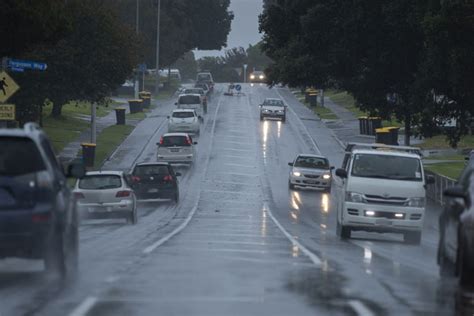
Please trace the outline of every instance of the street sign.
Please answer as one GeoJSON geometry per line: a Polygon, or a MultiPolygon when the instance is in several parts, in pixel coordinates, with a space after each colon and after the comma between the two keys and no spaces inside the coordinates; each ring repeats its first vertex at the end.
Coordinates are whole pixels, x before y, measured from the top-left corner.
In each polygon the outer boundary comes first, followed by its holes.
{"type": "Polygon", "coordinates": [[[237,91],[241,91],[242,88],[241,85],[237,84],[235,87],[235,88],[237,91]]]}
{"type": "Polygon", "coordinates": [[[0,103],[4,103],[5,102],[16,92],[17,92],[20,87],[18,85],[6,72],[2,71],[1,73],[0,71],[0,103]]]}
{"type": "Polygon", "coordinates": [[[17,68],[37,70],[41,71],[45,71],[47,68],[47,64],[34,61],[23,60],[9,59],[8,62],[8,67],[11,68],[17,68]]]}
{"type": "Polygon", "coordinates": [[[14,104],[0,104],[0,121],[14,121],[16,117],[15,115],[16,113],[16,108],[14,104]]]}

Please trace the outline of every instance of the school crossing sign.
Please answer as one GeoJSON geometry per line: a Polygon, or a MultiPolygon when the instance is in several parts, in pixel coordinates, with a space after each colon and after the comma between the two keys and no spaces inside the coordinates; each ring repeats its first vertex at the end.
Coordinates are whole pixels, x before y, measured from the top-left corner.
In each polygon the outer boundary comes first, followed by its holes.
{"type": "Polygon", "coordinates": [[[6,72],[2,71],[1,73],[0,71],[0,103],[4,103],[5,102],[14,94],[18,91],[20,87],[18,85],[6,72]]]}

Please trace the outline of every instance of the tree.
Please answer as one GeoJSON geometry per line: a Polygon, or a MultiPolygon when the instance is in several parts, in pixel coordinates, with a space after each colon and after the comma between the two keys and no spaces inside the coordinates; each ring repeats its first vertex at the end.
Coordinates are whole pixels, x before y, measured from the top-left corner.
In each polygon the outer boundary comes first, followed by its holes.
{"type": "Polygon", "coordinates": [[[172,68],[176,68],[180,70],[181,75],[182,79],[186,80],[187,79],[193,79],[196,77],[197,69],[197,61],[196,61],[194,53],[190,51],[186,53],[180,58],[172,65],[172,68]]]}
{"type": "Polygon", "coordinates": [[[246,51],[247,55],[247,61],[249,69],[251,70],[255,69],[256,70],[263,70],[267,68],[272,62],[272,61],[262,50],[262,43],[260,42],[255,45],[249,45],[249,46],[246,51]]]}

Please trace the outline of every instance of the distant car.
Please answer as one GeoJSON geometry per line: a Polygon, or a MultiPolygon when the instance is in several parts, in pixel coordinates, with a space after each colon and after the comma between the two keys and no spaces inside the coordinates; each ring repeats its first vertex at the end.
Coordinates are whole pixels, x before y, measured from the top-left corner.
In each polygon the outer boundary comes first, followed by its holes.
{"type": "Polygon", "coordinates": [[[172,111],[172,115],[168,117],[168,132],[183,132],[200,135],[200,119],[194,110],[190,109],[180,109],[172,111]]]}
{"type": "Polygon", "coordinates": [[[264,100],[264,101],[260,106],[260,120],[262,121],[266,118],[279,119],[283,122],[287,121],[286,120],[286,111],[287,107],[285,103],[280,99],[272,98],[268,98],[264,100]]]}
{"type": "Polygon", "coordinates": [[[74,191],[75,196],[78,201],[78,208],[82,218],[95,219],[125,218],[128,223],[137,224],[137,208],[136,197],[123,172],[119,171],[98,171],[96,172],[88,172],[84,178],[77,181],[74,191]]]}
{"type": "Polygon", "coordinates": [[[188,164],[192,164],[194,160],[195,156],[195,150],[194,146],[198,142],[193,142],[192,138],[189,134],[185,133],[167,133],[161,137],[160,142],[156,145],[158,146],[157,155],[157,161],[162,162],[166,162],[178,164],[181,163],[188,164]]]}
{"type": "Polygon", "coordinates": [[[206,83],[196,83],[194,86],[194,88],[199,88],[203,90],[204,90],[206,96],[209,98],[210,92],[211,92],[210,89],[209,85],[206,83]]]}
{"type": "Polygon", "coordinates": [[[328,159],[322,156],[307,154],[301,154],[296,157],[294,161],[288,164],[292,167],[289,176],[289,188],[293,190],[298,187],[309,188],[315,188],[322,189],[326,192],[331,192],[332,176],[331,170],[335,168],[330,166],[328,159]]]}
{"type": "Polygon", "coordinates": [[[139,200],[170,199],[176,203],[179,201],[179,191],[178,178],[181,174],[174,171],[173,167],[168,163],[162,162],[157,162],[153,163],[140,163],[135,166],[131,174],[131,178],[132,186],[136,193],[139,200]]]}
{"type": "Polygon", "coordinates": [[[440,240],[438,250],[438,263],[440,267],[440,273],[443,275],[459,276],[461,286],[469,288],[474,288],[474,160],[471,160],[464,170],[456,186],[447,189],[444,194],[447,199],[444,210],[440,216],[439,221],[440,240]]]}
{"type": "Polygon", "coordinates": [[[205,71],[198,73],[196,79],[196,83],[206,83],[209,87],[209,89],[212,93],[214,86],[214,81],[211,73],[206,71],[205,71]]]}
{"type": "Polygon", "coordinates": [[[73,164],[69,166],[66,175],[55,155],[50,142],[44,132],[34,123],[26,123],[23,129],[0,129],[0,258],[15,257],[30,259],[44,259],[46,270],[64,276],[76,270],[78,266],[78,218],[76,202],[68,186],[66,177],[82,178],[86,172],[82,164],[73,164]]]}
{"type": "Polygon", "coordinates": [[[177,101],[175,104],[176,105],[178,109],[191,109],[193,110],[197,113],[199,117],[203,117],[204,113],[204,107],[201,96],[200,94],[180,94],[177,101]]]}
{"type": "Polygon", "coordinates": [[[254,71],[250,74],[249,79],[250,77],[250,82],[255,82],[262,83],[266,82],[266,77],[264,72],[262,71],[254,71]]]}
{"type": "Polygon", "coordinates": [[[200,87],[190,88],[183,89],[182,94],[200,94],[202,99],[203,109],[204,107],[204,113],[207,113],[208,93],[208,88],[206,84],[203,84],[204,88],[200,87]]]}

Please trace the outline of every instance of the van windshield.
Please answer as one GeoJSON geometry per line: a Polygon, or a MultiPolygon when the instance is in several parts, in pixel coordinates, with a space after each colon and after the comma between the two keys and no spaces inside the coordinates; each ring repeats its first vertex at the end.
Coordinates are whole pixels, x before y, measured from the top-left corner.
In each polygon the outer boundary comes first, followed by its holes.
{"type": "Polygon", "coordinates": [[[422,173],[420,160],[416,158],[396,156],[371,154],[355,154],[352,167],[352,176],[360,177],[396,180],[413,181],[422,181],[422,173]]]}
{"type": "Polygon", "coordinates": [[[196,95],[184,95],[186,96],[181,96],[179,99],[179,104],[200,104],[201,101],[200,96],[196,95]]]}

